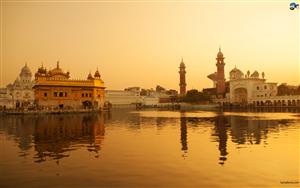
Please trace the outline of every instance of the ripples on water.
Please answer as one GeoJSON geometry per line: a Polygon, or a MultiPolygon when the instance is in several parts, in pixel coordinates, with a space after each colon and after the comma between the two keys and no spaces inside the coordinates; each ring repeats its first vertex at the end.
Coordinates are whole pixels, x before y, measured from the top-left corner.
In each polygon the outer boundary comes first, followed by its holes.
{"type": "MultiPolygon", "coordinates": [[[[0,187],[51,187],[55,186],[72,187],[114,187],[118,186],[133,187],[151,186],[170,187],[251,187],[255,186],[268,187],[287,186],[281,182],[288,181],[299,182],[299,114],[291,113],[271,113],[211,112],[198,111],[190,112],[164,111],[139,111],[117,110],[112,112],[98,115],[77,114],[73,115],[13,116],[0,116],[0,187]]],[[[298,182],[288,186],[299,186],[298,182]]]]}

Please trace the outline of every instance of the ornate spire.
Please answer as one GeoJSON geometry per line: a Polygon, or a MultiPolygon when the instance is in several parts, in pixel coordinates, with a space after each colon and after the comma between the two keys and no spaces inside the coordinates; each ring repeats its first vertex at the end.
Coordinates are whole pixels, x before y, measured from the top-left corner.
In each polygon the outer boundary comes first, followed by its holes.
{"type": "Polygon", "coordinates": [[[57,61],[57,69],[59,69],[59,61],[57,61]]]}
{"type": "Polygon", "coordinates": [[[98,70],[98,66],[97,69],[94,75],[94,78],[99,78],[99,80],[101,76],[98,70]]]}
{"type": "Polygon", "coordinates": [[[185,65],[183,61],[183,58],[181,59],[180,68],[185,68],[185,65]]]}
{"type": "Polygon", "coordinates": [[[92,71],[90,71],[87,78],[88,80],[92,80],[93,78],[91,72],[92,71]]]}

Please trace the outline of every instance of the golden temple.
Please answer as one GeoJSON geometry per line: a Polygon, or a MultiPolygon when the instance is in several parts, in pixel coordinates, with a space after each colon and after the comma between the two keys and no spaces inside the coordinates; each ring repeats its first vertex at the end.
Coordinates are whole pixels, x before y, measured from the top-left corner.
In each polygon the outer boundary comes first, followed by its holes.
{"type": "Polygon", "coordinates": [[[86,80],[82,80],[70,79],[70,72],[64,72],[60,67],[57,61],[57,67],[53,69],[48,71],[42,65],[35,74],[35,84],[34,88],[35,96],[35,103],[40,107],[51,109],[84,109],[88,108],[97,109],[103,109],[104,105],[104,83],[101,78],[99,71],[97,70],[93,77],[90,72],[86,80]]]}

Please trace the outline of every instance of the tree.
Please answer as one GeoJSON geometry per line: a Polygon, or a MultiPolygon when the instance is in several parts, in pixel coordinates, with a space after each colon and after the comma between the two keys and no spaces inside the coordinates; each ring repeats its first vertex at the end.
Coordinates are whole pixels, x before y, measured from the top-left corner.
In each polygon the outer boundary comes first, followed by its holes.
{"type": "Polygon", "coordinates": [[[140,95],[142,96],[146,96],[147,94],[147,90],[145,89],[141,89],[140,95]]]}
{"type": "Polygon", "coordinates": [[[193,103],[194,102],[199,102],[210,101],[210,96],[206,93],[201,92],[195,89],[194,89],[187,91],[186,96],[182,98],[182,101],[187,102],[193,103]]]}
{"type": "Polygon", "coordinates": [[[166,89],[159,85],[157,85],[156,88],[156,92],[161,92],[166,90],[166,89]]]}

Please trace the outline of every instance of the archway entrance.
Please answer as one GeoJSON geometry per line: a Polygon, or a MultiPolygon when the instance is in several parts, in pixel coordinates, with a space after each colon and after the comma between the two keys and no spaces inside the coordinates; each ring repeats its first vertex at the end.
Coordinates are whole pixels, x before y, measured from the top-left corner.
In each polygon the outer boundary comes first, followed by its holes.
{"type": "Polygon", "coordinates": [[[84,108],[92,108],[92,102],[90,101],[83,101],[82,103],[84,108]]]}
{"type": "Polygon", "coordinates": [[[247,102],[247,89],[243,88],[238,88],[234,90],[234,101],[235,103],[246,104],[247,102]]]}

